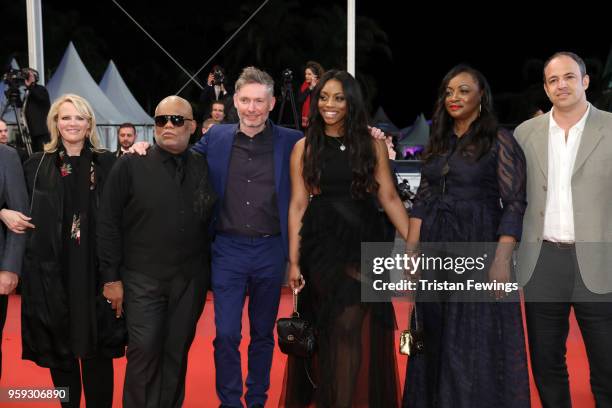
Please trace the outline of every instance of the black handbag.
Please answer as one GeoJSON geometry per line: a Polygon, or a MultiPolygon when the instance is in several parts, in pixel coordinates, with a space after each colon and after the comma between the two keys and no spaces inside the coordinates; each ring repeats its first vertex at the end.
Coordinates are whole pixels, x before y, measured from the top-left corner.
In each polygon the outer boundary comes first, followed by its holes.
{"type": "Polygon", "coordinates": [[[293,312],[291,316],[287,318],[278,318],[277,325],[278,344],[281,351],[286,354],[297,357],[306,358],[310,357],[315,350],[316,346],[315,336],[313,328],[307,320],[301,318],[297,310],[298,298],[298,294],[296,290],[293,293],[293,312]]]}

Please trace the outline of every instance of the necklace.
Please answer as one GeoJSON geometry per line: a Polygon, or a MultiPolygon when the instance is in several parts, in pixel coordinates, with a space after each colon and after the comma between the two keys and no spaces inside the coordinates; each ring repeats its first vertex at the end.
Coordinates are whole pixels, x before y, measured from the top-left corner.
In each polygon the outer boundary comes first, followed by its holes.
{"type": "Polygon", "coordinates": [[[339,143],[339,148],[341,151],[345,151],[346,150],[346,146],[340,140],[339,141],[340,137],[328,136],[332,139],[339,143]]]}

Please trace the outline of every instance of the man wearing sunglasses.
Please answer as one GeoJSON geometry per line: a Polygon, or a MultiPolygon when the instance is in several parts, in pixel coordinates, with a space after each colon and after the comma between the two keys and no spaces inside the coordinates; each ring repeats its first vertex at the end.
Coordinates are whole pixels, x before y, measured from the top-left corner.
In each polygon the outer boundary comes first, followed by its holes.
{"type": "Polygon", "coordinates": [[[191,106],[186,100],[177,96],[169,96],[160,102],[155,111],[155,145],[146,156],[126,155],[120,157],[109,175],[103,197],[98,226],[98,250],[100,257],[100,270],[104,284],[103,295],[120,317],[125,305],[128,332],[127,363],[122,406],[127,408],[172,407],[181,406],[183,402],[188,351],[194,338],[196,325],[203,308],[209,283],[209,221],[216,196],[209,182],[207,160],[196,152],[187,149],[189,137],[196,129],[191,106]]]}

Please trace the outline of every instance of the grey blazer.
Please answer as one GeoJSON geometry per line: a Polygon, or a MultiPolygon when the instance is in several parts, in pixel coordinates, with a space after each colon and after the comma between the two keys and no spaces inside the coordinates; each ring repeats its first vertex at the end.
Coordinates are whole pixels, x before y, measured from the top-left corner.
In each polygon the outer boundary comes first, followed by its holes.
{"type": "MultiPolygon", "coordinates": [[[[589,291],[600,294],[612,291],[612,114],[597,109],[591,105],[577,154],[571,179],[577,260],[582,278],[589,291]]],[[[547,195],[548,177],[548,137],[550,112],[525,122],[516,128],[515,135],[525,154],[527,165],[527,207],[523,223],[523,233],[517,258],[517,273],[519,281],[522,285],[526,284],[532,276],[541,248],[547,195]]]]}
{"type": "MultiPolygon", "coordinates": [[[[6,208],[19,211],[27,215],[27,195],[24,176],[20,159],[15,149],[2,144],[0,144],[0,208],[6,208]]],[[[5,225],[0,222],[0,265],[0,271],[8,271],[16,273],[20,275],[26,240],[26,234],[16,234],[8,230],[5,225]]]]}

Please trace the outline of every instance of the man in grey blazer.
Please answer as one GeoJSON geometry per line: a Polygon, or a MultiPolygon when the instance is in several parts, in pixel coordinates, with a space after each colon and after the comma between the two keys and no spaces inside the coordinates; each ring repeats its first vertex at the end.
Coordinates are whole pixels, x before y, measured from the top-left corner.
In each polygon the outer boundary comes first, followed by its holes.
{"type": "Polygon", "coordinates": [[[549,58],[544,67],[544,88],[553,105],[549,113],[524,122],[515,131],[515,136],[525,153],[527,164],[527,208],[524,219],[523,234],[517,260],[519,282],[525,287],[525,308],[533,375],[544,407],[572,407],[565,356],[571,306],[574,311],[585,342],[591,373],[591,385],[597,407],[612,407],[612,278],[612,114],[598,110],[587,101],[585,91],[590,83],[583,60],[573,53],[559,52],[549,58]]]}
{"type": "MultiPolygon", "coordinates": [[[[16,288],[21,270],[22,260],[25,247],[25,235],[13,232],[0,222],[0,347],[1,345],[2,333],[6,317],[8,301],[8,295],[16,288]]],[[[13,148],[0,144],[0,209],[10,209],[26,213],[27,207],[27,195],[24,177],[19,156],[13,148]]],[[[2,355],[0,349],[0,371],[2,355]]]]}

